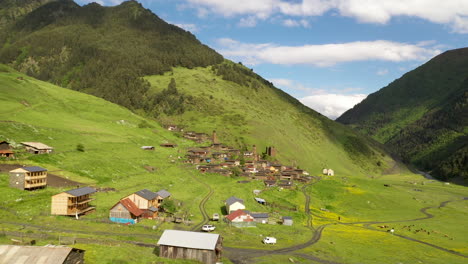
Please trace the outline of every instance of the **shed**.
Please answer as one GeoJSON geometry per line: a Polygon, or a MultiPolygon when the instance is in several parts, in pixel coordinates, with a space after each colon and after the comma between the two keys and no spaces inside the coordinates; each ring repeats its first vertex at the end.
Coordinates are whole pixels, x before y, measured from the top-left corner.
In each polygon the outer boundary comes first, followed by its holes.
{"type": "Polygon", "coordinates": [[[264,205],[266,205],[266,200],[263,200],[265,199],[255,197],[254,199],[258,202],[257,203],[264,205]]]}
{"type": "Polygon", "coordinates": [[[269,214],[267,213],[251,213],[251,215],[254,219],[255,222],[261,223],[265,224],[268,223],[269,218],[269,214]]]}
{"type": "Polygon", "coordinates": [[[282,217],[283,223],[283,225],[291,226],[293,225],[293,221],[292,217],[288,216],[284,216],[282,217]]]}
{"type": "Polygon", "coordinates": [[[49,153],[53,152],[53,147],[51,147],[42,143],[38,142],[21,142],[22,145],[25,146],[26,150],[31,153],[34,154],[42,154],[49,153]]]}
{"type": "Polygon", "coordinates": [[[9,172],[10,178],[9,184],[11,188],[16,188],[22,190],[31,190],[39,188],[44,188],[47,184],[47,169],[37,166],[26,167],[18,168],[9,172]]]}
{"type": "Polygon", "coordinates": [[[186,231],[174,230],[165,230],[159,240],[157,244],[159,247],[159,256],[162,257],[176,259],[190,259],[199,261],[206,264],[214,264],[221,261],[222,253],[222,237],[218,234],[186,231]]]}
{"type": "Polygon", "coordinates": [[[57,194],[52,196],[51,215],[61,215],[76,216],[89,213],[95,210],[95,207],[91,206],[89,203],[95,199],[91,198],[89,196],[97,191],[93,188],[89,187],[82,187],[57,194]]]}
{"type": "Polygon", "coordinates": [[[138,208],[136,204],[132,202],[129,198],[124,198],[126,199],[121,200],[110,209],[110,217],[109,215],[110,220],[114,222],[127,224],[128,223],[134,224],[137,223],[140,217],[144,212],[140,209],[138,208]]]}
{"type": "Polygon", "coordinates": [[[255,222],[253,217],[248,210],[244,210],[239,209],[235,211],[226,216],[225,218],[227,222],[236,227],[252,227],[256,226],[256,222],[255,222]]]}
{"type": "Polygon", "coordinates": [[[155,193],[161,198],[159,199],[165,199],[171,196],[171,193],[164,189],[162,190],[161,190],[155,193]]]}
{"type": "Polygon", "coordinates": [[[80,264],[84,263],[84,250],[69,247],[48,245],[49,246],[28,246],[6,245],[0,245],[0,263],[4,264],[13,263],[30,263],[53,264],[80,264]]]}
{"type": "Polygon", "coordinates": [[[0,141],[0,150],[9,150],[11,149],[10,144],[6,141],[0,141]]]}
{"type": "Polygon", "coordinates": [[[146,150],[153,150],[156,148],[153,146],[142,146],[141,149],[146,150]]]}
{"type": "Polygon", "coordinates": [[[14,152],[12,150],[6,149],[2,149],[4,150],[0,150],[0,157],[11,158],[15,157],[14,156],[14,152]]]}

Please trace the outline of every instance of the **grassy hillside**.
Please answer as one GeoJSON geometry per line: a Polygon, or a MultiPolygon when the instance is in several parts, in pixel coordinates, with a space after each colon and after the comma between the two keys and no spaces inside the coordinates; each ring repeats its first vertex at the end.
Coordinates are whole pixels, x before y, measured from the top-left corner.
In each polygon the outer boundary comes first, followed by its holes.
{"type": "MultiPolygon", "coordinates": [[[[265,151],[266,146],[275,146],[278,151],[277,159],[285,164],[294,164],[313,173],[318,173],[324,168],[333,168],[337,174],[379,174],[383,170],[394,165],[392,159],[386,155],[379,145],[361,137],[351,130],[326,118],[314,111],[309,109],[293,98],[271,85],[256,78],[256,74],[246,75],[236,82],[225,80],[229,73],[222,75],[213,67],[192,69],[174,68],[172,72],[162,75],[151,76],[146,78],[151,84],[151,93],[159,94],[166,90],[172,78],[175,83],[177,95],[184,98],[190,97],[183,113],[168,115],[161,114],[158,118],[162,123],[176,123],[189,129],[210,134],[215,129],[220,140],[243,149],[251,149],[252,145],[256,144],[259,151],[265,151]]],[[[227,61],[223,65],[236,69],[250,70],[240,65],[227,61]]],[[[172,101],[179,101],[173,97],[172,101]]]]}
{"type": "Polygon", "coordinates": [[[433,170],[435,175],[446,179],[459,176],[468,177],[468,154],[466,146],[468,142],[466,138],[468,126],[468,105],[467,101],[468,81],[468,48],[448,51],[434,58],[425,64],[406,74],[386,87],[373,94],[369,95],[365,100],[343,114],[337,121],[349,125],[363,133],[371,136],[397,153],[406,161],[415,164],[420,168],[426,170],[433,170]]]}
{"type": "MultiPolygon", "coordinates": [[[[177,157],[195,144],[163,129],[155,122],[141,117],[121,107],[98,98],[55,86],[20,74],[4,66],[0,66],[0,99],[4,106],[0,112],[0,138],[16,144],[22,141],[40,141],[56,148],[53,154],[35,156],[17,150],[18,160],[0,160],[0,169],[9,164],[43,165],[51,173],[99,188],[112,188],[116,190],[98,192],[93,203],[97,208],[96,212],[76,220],[68,217],[50,216],[50,196],[73,187],[52,187],[30,192],[8,188],[8,175],[3,169],[0,173],[0,244],[11,244],[11,239],[36,240],[39,246],[72,238],[77,240],[75,247],[86,249],[86,263],[191,263],[195,262],[163,259],[154,255],[153,248],[137,246],[142,243],[154,245],[164,229],[190,230],[195,225],[181,225],[151,220],[145,220],[131,227],[107,222],[108,210],[121,198],[135,191],[146,188],[156,191],[164,188],[171,192],[173,198],[181,202],[180,212],[188,216],[195,224],[203,220],[200,207],[210,214],[223,212],[223,201],[232,195],[245,199],[248,210],[268,213],[277,219],[282,215],[291,215],[295,224],[290,227],[279,225],[260,225],[255,228],[236,229],[223,222],[216,223],[217,230],[224,238],[224,264],[244,258],[253,263],[283,263],[292,257],[297,263],[325,262],[344,263],[380,263],[411,262],[438,263],[445,261],[452,263],[464,263],[468,254],[467,230],[461,228],[467,215],[466,188],[427,180],[418,175],[402,174],[369,176],[342,172],[340,176],[317,179],[310,185],[299,184],[290,190],[274,188],[266,189],[261,181],[238,184],[241,178],[199,173],[190,165],[183,164],[177,157]],[[297,207],[299,211],[290,211],[257,204],[252,193],[254,189],[262,190],[261,197],[285,207],[297,207]],[[180,146],[175,149],[156,147],[155,151],[140,150],[141,145],[158,145],[164,142],[175,142],[180,146]],[[261,244],[261,237],[267,235],[278,237],[278,244],[270,247],[261,244]],[[377,226],[390,224],[398,231],[392,236],[377,226]],[[149,172],[144,169],[145,164],[155,167],[156,172],[149,172]],[[414,232],[417,229],[429,230],[431,235],[414,232]],[[425,206],[433,219],[419,210],[425,206]],[[388,258],[389,252],[401,252],[394,258],[388,258]],[[77,144],[83,144],[85,152],[76,150],[77,144]],[[414,223],[412,231],[403,227],[414,223]],[[205,197],[209,197],[205,205],[201,203],[205,197]],[[436,207],[447,201],[440,209],[436,207]]],[[[173,76],[209,70],[199,69],[192,71],[176,69],[173,76]]],[[[149,77],[156,89],[158,81],[166,83],[161,77],[149,77]]],[[[231,132],[227,129],[222,132],[222,138],[231,132]]],[[[225,120],[226,127],[236,127],[225,120]]],[[[221,122],[216,115],[212,122],[221,122]]]]}

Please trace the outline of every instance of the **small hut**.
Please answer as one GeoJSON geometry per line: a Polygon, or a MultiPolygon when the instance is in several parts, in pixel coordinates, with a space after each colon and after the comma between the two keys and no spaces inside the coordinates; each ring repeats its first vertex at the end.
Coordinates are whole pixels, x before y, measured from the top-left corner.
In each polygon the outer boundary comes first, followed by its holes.
{"type": "Polygon", "coordinates": [[[282,217],[283,223],[283,225],[291,226],[293,225],[293,221],[292,217],[288,216],[284,216],[282,217]]]}

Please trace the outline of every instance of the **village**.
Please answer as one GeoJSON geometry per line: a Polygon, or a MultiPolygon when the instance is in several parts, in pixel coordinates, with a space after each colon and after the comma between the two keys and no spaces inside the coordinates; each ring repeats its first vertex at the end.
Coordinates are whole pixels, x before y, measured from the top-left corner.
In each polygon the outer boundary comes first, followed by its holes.
{"type": "MultiPolygon", "coordinates": [[[[204,133],[186,132],[180,135],[199,144],[212,143],[207,146],[199,146],[188,149],[184,158],[180,157],[181,163],[190,164],[202,174],[208,173],[224,176],[240,176],[246,178],[246,181],[254,180],[263,181],[266,189],[274,187],[288,189],[294,187],[294,182],[308,183],[312,178],[307,171],[291,166],[282,165],[275,160],[277,150],[273,147],[267,147],[265,152],[261,155],[257,153],[256,145],[252,145],[252,151],[243,151],[227,146],[219,142],[215,130],[211,137],[204,133]]],[[[199,260],[205,263],[220,263],[222,255],[222,239],[221,235],[210,233],[216,229],[215,222],[223,221],[233,227],[240,228],[254,227],[258,224],[282,224],[286,226],[293,226],[293,217],[284,214],[280,219],[276,218],[271,218],[268,212],[250,212],[242,199],[232,195],[224,201],[224,214],[221,218],[218,213],[213,213],[210,218],[213,224],[203,222],[199,230],[188,231],[180,230],[165,230],[157,244],[159,248],[160,256],[173,259],[183,258],[199,260]]],[[[128,225],[138,224],[142,219],[163,220],[168,219],[177,223],[187,223],[183,217],[171,214],[164,208],[167,203],[174,203],[171,193],[164,189],[156,191],[142,189],[133,193],[129,193],[116,202],[109,210],[109,220],[114,223],[128,225]],[[164,218],[159,217],[162,212],[164,218]]],[[[95,211],[93,194],[100,188],[88,186],[77,186],[78,188],[68,190],[51,196],[50,215],[71,217],[78,219],[95,211]]],[[[39,166],[23,166],[9,171],[9,187],[29,191],[46,188],[48,184],[48,170],[39,166]]],[[[84,257],[84,251],[76,248],[65,249],[60,246],[49,246],[45,249],[36,249],[32,246],[27,250],[17,248],[25,246],[0,246],[0,251],[16,251],[23,256],[31,254],[49,254],[54,251],[64,254],[64,261],[56,263],[81,263],[84,257]]],[[[54,148],[40,142],[21,142],[21,149],[30,155],[53,154],[54,148]]],[[[15,159],[15,149],[6,141],[0,141],[0,157],[10,160],[15,159]]],[[[259,196],[262,190],[253,190],[254,198],[257,203],[265,206],[270,203],[259,196]]],[[[276,244],[276,237],[265,237],[262,241],[266,244],[276,244]]],[[[169,143],[161,143],[160,148],[177,148],[177,144],[169,143]]],[[[141,146],[143,151],[155,151],[155,146],[141,146]]],[[[176,126],[165,126],[169,131],[181,132],[176,126]]],[[[324,168],[323,175],[334,175],[333,170],[324,168]]]]}

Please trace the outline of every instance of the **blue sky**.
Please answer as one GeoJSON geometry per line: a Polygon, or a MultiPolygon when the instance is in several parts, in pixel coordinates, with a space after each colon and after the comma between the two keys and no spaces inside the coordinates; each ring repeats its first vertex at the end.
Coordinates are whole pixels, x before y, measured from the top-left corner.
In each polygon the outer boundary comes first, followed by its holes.
{"type": "MultiPolygon", "coordinates": [[[[288,0],[141,0],[140,3],[168,22],[179,26],[193,33],[201,41],[235,62],[239,61],[310,107],[333,119],[372,93],[387,85],[407,72],[417,67],[436,55],[450,49],[466,47],[468,42],[468,0],[288,0]]],[[[96,2],[107,6],[119,4],[122,0],[101,0],[96,2]]],[[[93,2],[88,0],[78,0],[79,5],[93,2]]]]}

